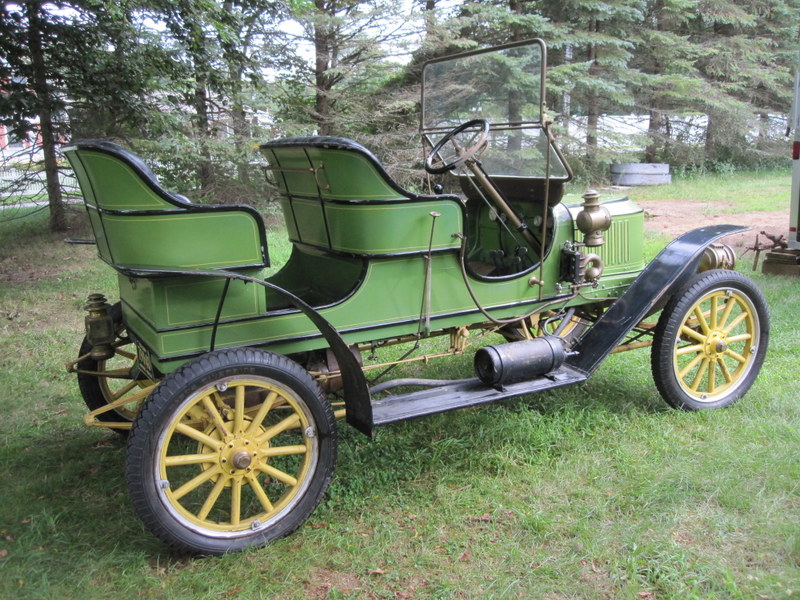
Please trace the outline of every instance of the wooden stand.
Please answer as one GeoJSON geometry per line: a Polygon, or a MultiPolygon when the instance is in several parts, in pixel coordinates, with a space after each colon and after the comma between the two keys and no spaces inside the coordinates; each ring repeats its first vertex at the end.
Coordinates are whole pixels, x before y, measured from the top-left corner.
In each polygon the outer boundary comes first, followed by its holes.
{"type": "Polygon", "coordinates": [[[762,265],[762,272],[766,274],[789,275],[800,276],[800,250],[788,249],[776,249],[766,253],[766,257],[762,265]]]}

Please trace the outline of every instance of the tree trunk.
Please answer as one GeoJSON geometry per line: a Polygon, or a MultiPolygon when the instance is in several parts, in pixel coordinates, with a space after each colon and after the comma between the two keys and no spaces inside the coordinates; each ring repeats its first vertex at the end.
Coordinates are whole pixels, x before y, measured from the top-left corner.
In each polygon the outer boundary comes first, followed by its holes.
{"type": "Polygon", "coordinates": [[[317,125],[318,135],[332,135],[331,117],[332,107],[330,95],[332,84],[329,69],[334,67],[331,24],[327,20],[330,15],[331,9],[325,0],[315,0],[315,5],[322,21],[315,24],[314,31],[315,57],[315,113],[313,117],[317,125]]]}
{"type": "Polygon", "coordinates": [[[662,116],[660,112],[654,108],[651,108],[649,112],[648,139],[648,144],[645,149],[645,163],[652,163],[656,162],[656,157],[659,145],[658,141],[662,120],[662,116]]]}
{"type": "Polygon", "coordinates": [[[211,152],[208,141],[211,136],[208,108],[208,96],[205,83],[201,78],[197,78],[194,99],[196,118],[196,128],[201,156],[198,171],[202,197],[211,194],[215,187],[216,181],[211,152]]]}
{"type": "Polygon", "coordinates": [[[250,166],[244,157],[246,140],[252,138],[245,109],[240,102],[236,102],[231,110],[232,125],[234,134],[234,139],[237,150],[237,176],[240,183],[248,186],[251,184],[250,171],[250,166]]]}
{"type": "Polygon", "coordinates": [[[53,121],[53,115],[50,91],[47,80],[46,66],[41,35],[43,24],[40,14],[42,4],[38,2],[27,2],[26,7],[29,26],[28,44],[33,75],[32,86],[39,102],[38,114],[42,149],[44,158],[46,185],[50,211],[50,218],[49,222],[51,231],[65,231],[67,227],[65,210],[59,182],[56,152],[56,136],[53,121]]]}
{"type": "MultiPolygon", "coordinates": [[[[587,158],[589,165],[594,165],[597,159],[598,139],[598,129],[600,112],[599,105],[599,99],[595,91],[589,91],[587,99],[587,132],[586,136],[587,154],[587,158]]],[[[588,59],[590,63],[589,72],[590,78],[598,77],[597,72],[599,69],[597,50],[597,46],[593,44],[589,46],[588,59]]],[[[590,24],[591,31],[597,31],[597,22],[595,21],[590,24]]]]}
{"type": "Polygon", "coordinates": [[[425,21],[426,41],[431,39],[435,35],[436,19],[434,12],[437,0],[423,0],[422,3],[424,5],[423,9],[424,21],[425,21]]]}
{"type": "Polygon", "coordinates": [[[718,138],[719,134],[717,124],[717,119],[710,113],[709,113],[706,127],[704,153],[707,160],[712,162],[716,161],[717,157],[718,138]]]}

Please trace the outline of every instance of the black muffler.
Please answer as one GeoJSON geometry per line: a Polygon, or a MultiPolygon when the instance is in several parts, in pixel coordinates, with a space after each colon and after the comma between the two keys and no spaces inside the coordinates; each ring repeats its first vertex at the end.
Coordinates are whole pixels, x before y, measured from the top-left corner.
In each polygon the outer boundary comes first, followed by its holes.
{"type": "Polygon", "coordinates": [[[561,338],[554,336],[544,336],[533,339],[483,347],[475,353],[474,365],[477,376],[483,383],[495,387],[510,383],[532,379],[558,369],[565,361],[567,354],[561,338]]]}

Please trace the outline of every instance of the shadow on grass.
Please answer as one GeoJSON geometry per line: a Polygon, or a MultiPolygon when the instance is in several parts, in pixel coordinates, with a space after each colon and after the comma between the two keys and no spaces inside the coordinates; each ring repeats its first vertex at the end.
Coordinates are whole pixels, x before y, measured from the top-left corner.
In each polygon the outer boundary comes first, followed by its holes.
{"type": "Polygon", "coordinates": [[[649,355],[645,352],[634,361],[613,359],[583,384],[391,425],[379,430],[376,441],[369,440],[345,425],[340,428],[340,449],[337,475],[330,493],[337,503],[344,501],[356,507],[372,502],[363,498],[386,497],[403,493],[413,481],[443,478],[453,480],[474,478],[476,473],[499,473],[511,465],[548,463],[579,447],[591,451],[602,450],[603,435],[632,427],[631,421],[657,421],[672,411],[658,395],[649,373],[649,355]]]}

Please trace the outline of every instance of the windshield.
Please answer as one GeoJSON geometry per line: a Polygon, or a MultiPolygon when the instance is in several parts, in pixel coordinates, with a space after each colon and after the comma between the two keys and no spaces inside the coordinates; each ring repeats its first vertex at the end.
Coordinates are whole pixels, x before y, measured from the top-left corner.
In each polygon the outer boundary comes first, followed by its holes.
{"type": "Polygon", "coordinates": [[[487,173],[494,176],[540,178],[546,177],[548,158],[550,163],[550,177],[557,179],[569,179],[568,170],[556,149],[548,140],[542,128],[544,95],[545,47],[541,39],[439,59],[427,63],[423,71],[422,116],[421,130],[431,144],[435,144],[448,131],[469,120],[480,118],[488,120],[491,125],[489,146],[481,161],[487,173]]]}

